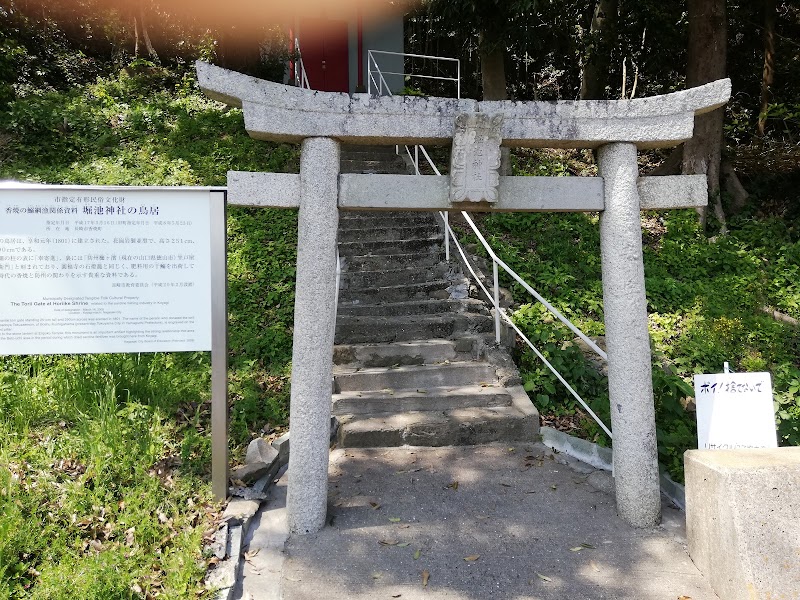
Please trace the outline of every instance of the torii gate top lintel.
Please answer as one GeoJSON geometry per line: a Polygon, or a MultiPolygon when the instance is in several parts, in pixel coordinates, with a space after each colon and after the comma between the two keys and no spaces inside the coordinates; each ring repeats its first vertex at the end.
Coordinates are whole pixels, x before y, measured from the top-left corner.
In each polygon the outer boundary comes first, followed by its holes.
{"type": "Polygon", "coordinates": [[[473,113],[503,116],[500,134],[503,145],[517,147],[595,148],[610,142],[633,142],[640,149],[674,146],[692,137],[694,116],[722,107],[730,97],[731,82],[725,79],[687,90],[663,95],[630,100],[544,101],[481,101],[435,97],[350,95],[343,93],[313,91],[262,80],[199,61],[196,65],[200,88],[211,97],[244,110],[246,129],[253,138],[268,140],[298,142],[310,137],[329,137],[351,144],[448,144],[452,141],[455,118],[460,114],[473,113]]]}

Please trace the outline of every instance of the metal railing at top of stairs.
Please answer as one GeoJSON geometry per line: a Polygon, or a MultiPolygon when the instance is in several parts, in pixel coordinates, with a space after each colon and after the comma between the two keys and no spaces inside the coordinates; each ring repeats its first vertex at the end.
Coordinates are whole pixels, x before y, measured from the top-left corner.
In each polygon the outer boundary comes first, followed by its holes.
{"type": "Polygon", "coordinates": [[[393,95],[383,75],[398,75],[404,78],[413,78],[444,81],[450,81],[456,84],[457,98],[460,98],[460,59],[447,57],[377,50],[368,50],[368,93],[380,95],[393,95]],[[403,58],[420,59],[441,62],[455,63],[456,69],[456,76],[426,75],[415,73],[411,73],[381,70],[375,55],[388,56],[399,56],[403,58]],[[378,89],[373,92],[373,87],[378,89]]]}
{"type": "Polygon", "coordinates": [[[295,86],[304,89],[311,89],[303,61],[299,40],[296,36],[294,39],[295,50],[297,57],[294,73],[294,82],[295,86]]]}
{"type": "MultiPolygon", "coordinates": [[[[376,94],[394,96],[375,57],[376,54],[415,58],[456,63],[456,77],[422,75],[413,73],[384,72],[389,75],[400,75],[405,77],[449,81],[453,81],[456,85],[457,98],[460,98],[460,59],[436,56],[373,50],[368,50],[368,93],[373,94],[373,87],[377,89],[376,94]]],[[[440,172],[432,160],[424,146],[415,144],[412,151],[408,145],[403,145],[404,151],[408,156],[413,164],[416,175],[420,175],[420,151],[427,163],[436,175],[441,176],[440,172]]],[[[450,261],[449,227],[445,227],[445,252],[446,262],[450,261]]],[[[444,212],[442,217],[447,225],[448,213],[444,212]]],[[[401,154],[400,146],[396,146],[397,155],[401,154]]]]}
{"type": "MultiPolygon", "coordinates": [[[[479,230],[467,212],[462,211],[461,214],[492,260],[493,270],[493,289],[491,294],[474,269],[450,224],[448,211],[438,211],[444,227],[444,242],[446,261],[450,261],[450,241],[454,243],[464,263],[479,286],[494,308],[495,332],[495,341],[499,344],[501,340],[501,321],[505,321],[520,337],[581,405],[609,437],[613,439],[612,432],[575,390],[532,343],[500,305],[499,298],[499,266],[505,271],[552,314],[575,334],[603,360],[607,360],[607,355],[602,349],[533,288],[502,260],[496,254],[479,230]]],[[[423,145],[414,145],[413,152],[406,144],[403,148],[413,163],[415,175],[420,175],[420,153],[436,176],[442,175],[423,145]]],[[[369,86],[374,83],[380,94],[393,95],[384,77],[373,56],[374,51],[369,50],[369,86]],[[374,78],[372,71],[373,63],[375,67],[378,79],[374,78]]],[[[447,59],[442,57],[424,56],[426,58],[457,61],[457,59],[447,59]]],[[[424,55],[404,55],[400,53],[387,53],[405,56],[422,56],[424,55]]],[[[458,83],[458,94],[460,99],[460,83],[458,83]]],[[[401,154],[399,145],[396,153],[401,154]]],[[[402,73],[391,73],[407,76],[402,73]]],[[[443,79],[428,76],[432,79],[443,79]]],[[[424,77],[419,75],[411,76],[424,77]]]]}

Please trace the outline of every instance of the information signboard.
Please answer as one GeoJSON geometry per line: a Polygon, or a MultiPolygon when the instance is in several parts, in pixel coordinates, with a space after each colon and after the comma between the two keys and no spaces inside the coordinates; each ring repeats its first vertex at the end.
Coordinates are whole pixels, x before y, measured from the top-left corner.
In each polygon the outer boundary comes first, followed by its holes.
{"type": "Polygon", "coordinates": [[[699,374],[694,376],[694,381],[698,435],[698,449],[777,448],[777,440],[770,373],[741,373],[699,374]]]}
{"type": "Polygon", "coordinates": [[[30,354],[177,351],[211,351],[211,203],[209,190],[181,189],[70,188],[34,187],[0,190],[0,354],[30,354]]]}

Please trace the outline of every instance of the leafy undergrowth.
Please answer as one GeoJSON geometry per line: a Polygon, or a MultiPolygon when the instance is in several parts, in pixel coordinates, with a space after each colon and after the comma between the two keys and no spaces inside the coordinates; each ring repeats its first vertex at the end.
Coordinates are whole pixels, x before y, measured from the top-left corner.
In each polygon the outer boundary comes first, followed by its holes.
{"type": "MultiPolygon", "coordinates": [[[[772,373],[778,434],[781,445],[800,445],[800,329],[765,314],[766,306],[796,319],[800,318],[800,230],[789,216],[779,218],[761,213],[744,214],[731,220],[729,237],[709,237],[700,230],[693,210],[644,213],[642,218],[645,270],[651,340],[654,358],[653,379],[660,461],[676,479],[683,479],[683,452],[697,445],[692,383],[693,374],[720,372],[726,360],[734,371],[768,371],[772,373]]],[[[495,214],[479,219],[479,226],[498,255],[589,336],[604,335],[598,217],[592,214],[495,214]]],[[[610,421],[606,376],[575,341],[575,336],[536,302],[517,284],[507,277],[500,283],[512,290],[516,301],[524,303],[514,311],[514,320],[607,425],[610,421]]],[[[608,438],[564,387],[528,348],[520,344],[517,359],[526,389],[548,422],[578,430],[582,436],[608,446],[608,438]]],[[[547,175],[564,175],[588,171],[583,161],[555,153],[516,157],[518,171],[547,175]]]]}
{"type": "MultiPolygon", "coordinates": [[[[215,529],[219,506],[210,500],[210,357],[207,352],[137,355],[0,357],[0,598],[192,598],[209,593],[201,585],[208,558],[202,556],[202,538],[215,529]]],[[[33,95],[14,101],[0,117],[0,178],[51,183],[142,185],[224,185],[228,169],[280,171],[296,170],[298,154],[296,147],[254,141],[245,134],[242,113],[206,99],[196,88],[192,73],[177,73],[146,64],[81,89],[33,95]]],[[[230,207],[228,213],[229,251],[229,333],[231,444],[234,460],[255,433],[287,425],[297,215],[292,211],[230,207]]]]}
{"type": "Polygon", "coordinates": [[[209,382],[207,365],[197,370],[192,355],[159,355],[48,356],[6,359],[0,383],[0,596],[6,598],[74,598],[191,597],[202,591],[201,582],[206,565],[201,553],[202,538],[214,531],[216,507],[211,501],[208,481],[193,474],[205,472],[204,457],[182,442],[193,439],[188,430],[202,436],[206,426],[195,416],[205,409],[183,399],[201,397],[209,382]]]}

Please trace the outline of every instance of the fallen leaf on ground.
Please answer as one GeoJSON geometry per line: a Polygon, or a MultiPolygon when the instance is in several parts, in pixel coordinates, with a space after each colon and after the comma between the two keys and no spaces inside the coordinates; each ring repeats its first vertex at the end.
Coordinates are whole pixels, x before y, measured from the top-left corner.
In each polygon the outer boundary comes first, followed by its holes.
{"type": "Polygon", "coordinates": [[[471,556],[464,557],[464,560],[469,562],[473,562],[478,560],[480,557],[480,555],[469,555],[471,556]]]}
{"type": "Polygon", "coordinates": [[[454,490],[458,490],[459,484],[459,482],[458,481],[454,481],[445,487],[450,488],[454,490]]]}
{"type": "Polygon", "coordinates": [[[557,485],[554,484],[550,486],[552,490],[557,490],[557,485]]]}
{"type": "Polygon", "coordinates": [[[585,542],[581,544],[581,547],[587,549],[596,549],[596,546],[593,545],[585,542]]]}
{"type": "Polygon", "coordinates": [[[379,503],[371,502],[369,503],[373,510],[376,510],[380,508],[381,506],[379,503]]]}
{"type": "Polygon", "coordinates": [[[570,548],[570,551],[573,552],[578,552],[584,549],[583,546],[578,546],[576,547],[570,548]]]}
{"type": "Polygon", "coordinates": [[[244,556],[245,560],[249,561],[259,553],[260,549],[256,548],[258,549],[256,549],[252,551],[245,551],[244,556]]]}
{"type": "Polygon", "coordinates": [[[388,546],[394,546],[398,544],[398,540],[379,540],[379,544],[381,545],[388,546]]]}
{"type": "Polygon", "coordinates": [[[429,571],[427,570],[423,570],[421,575],[422,579],[422,583],[423,587],[427,587],[430,575],[429,571]]]}
{"type": "Polygon", "coordinates": [[[545,575],[541,574],[537,572],[536,575],[538,576],[540,580],[547,582],[551,582],[552,580],[551,578],[545,575]]]}
{"type": "Polygon", "coordinates": [[[511,484],[504,483],[500,483],[501,486],[508,487],[512,487],[511,484]]]}
{"type": "Polygon", "coordinates": [[[378,579],[382,577],[383,576],[382,573],[377,572],[373,572],[372,574],[372,578],[374,579],[378,579]]]}
{"type": "Polygon", "coordinates": [[[391,598],[398,598],[402,596],[402,594],[396,594],[391,596],[393,597],[391,598]]]}
{"type": "Polygon", "coordinates": [[[589,565],[595,572],[599,572],[600,570],[596,563],[594,561],[590,561],[589,565]]]}
{"type": "Polygon", "coordinates": [[[413,557],[414,560],[418,560],[420,558],[421,554],[421,549],[417,549],[414,554],[413,557]]]}
{"type": "Polygon", "coordinates": [[[389,517],[388,520],[393,523],[397,523],[401,521],[401,519],[397,517],[389,517]]]}
{"type": "Polygon", "coordinates": [[[410,544],[410,542],[405,542],[397,544],[398,547],[408,547],[410,544]]]}
{"type": "Polygon", "coordinates": [[[692,600],[692,598],[688,596],[680,596],[679,595],[678,600],[692,600]]]}

